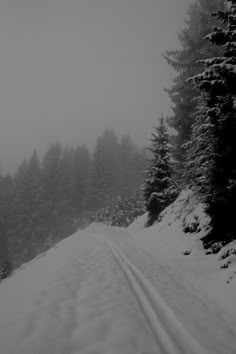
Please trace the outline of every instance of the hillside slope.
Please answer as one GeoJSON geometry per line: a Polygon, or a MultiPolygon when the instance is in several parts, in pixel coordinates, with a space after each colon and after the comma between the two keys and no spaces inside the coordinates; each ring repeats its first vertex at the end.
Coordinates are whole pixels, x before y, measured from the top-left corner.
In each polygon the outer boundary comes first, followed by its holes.
{"type": "Polygon", "coordinates": [[[227,285],[228,272],[233,270],[232,263],[230,269],[220,270],[217,255],[205,255],[199,238],[207,226],[207,221],[199,204],[189,202],[190,194],[186,193],[164,212],[162,221],[150,228],[144,228],[145,215],[141,217],[127,229],[100,224],[93,224],[83,231],[79,231],[58,244],[50,250],[24,265],[9,278],[0,282],[0,354],[43,354],[47,353],[68,354],[144,354],[235,354],[236,318],[233,300],[235,293],[235,278],[227,285]],[[199,218],[197,234],[183,234],[182,223],[191,228],[195,213],[199,218]],[[213,296],[213,284],[220,296],[213,296]],[[226,306],[221,296],[226,296],[229,302],[226,306]],[[188,256],[182,255],[185,251],[191,252],[188,256]]]}
{"type": "Polygon", "coordinates": [[[208,229],[209,220],[204,211],[204,207],[195,197],[192,192],[188,191],[183,191],[176,201],[162,212],[161,217],[161,221],[149,228],[144,227],[146,220],[146,215],[142,216],[129,226],[129,230],[146,250],[155,257],[180,279],[187,280],[195,292],[209,297],[209,301],[218,313],[217,304],[221,307],[227,312],[226,317],[232,317],[236,318],[236,308],[235,304],[236,292],[236,242],[234,241],[219,250],[207,251],[203,248],[201,238],[204,237],[208,229]],[[216,303],[212,303],[213,299],[216,303]]]}

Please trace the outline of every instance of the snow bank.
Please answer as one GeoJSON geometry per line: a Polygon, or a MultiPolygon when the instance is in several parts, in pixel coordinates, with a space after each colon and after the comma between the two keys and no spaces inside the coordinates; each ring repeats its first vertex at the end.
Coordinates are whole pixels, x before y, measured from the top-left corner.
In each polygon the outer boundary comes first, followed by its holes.
{"type": "Polygon", "coordinates": [[[135,220],[133,223],[131,223],[127,229],[131,232],[133,233],[144,229],[145,227],[145,226],[147,219],[148,213],[146,213],[136,219],[135,220]]]}
{"type": "Polygon", "coordinates": [[[235,241],[222,248],[220,252],[216,254],[206,254],[206,250],[203,248],[201,238],[204,237],[209,227],[209,219],[204,212],[204,207],[196,198],[190,189],[182,192],[175,202],[163,211],[161,215],[161,221],[148,228],[144,227],[146,216],[145,214],[129,226],[129,231],[132,232],[137,241],[141,243],[143,247],[165,265],[180,281],[187,282],[189,287],[192,287],[193,291],[206,298],[210,298],[209,302],[218,311],[222,310],[226,318],[236,322],[236,308],[235,304],[236,290],[236,243],[235,241]]]}

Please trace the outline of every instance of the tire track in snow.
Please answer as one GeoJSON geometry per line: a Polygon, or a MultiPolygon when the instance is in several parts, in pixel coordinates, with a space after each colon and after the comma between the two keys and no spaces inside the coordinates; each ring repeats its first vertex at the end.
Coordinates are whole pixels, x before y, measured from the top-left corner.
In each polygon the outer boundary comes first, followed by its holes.
{"type": "Polygon", "coordinates": [[[127,278],[130,285],[151,328],[156,340],[157,344],[160,348],[163,354],[206,354],[206,352],[198,342],[194,339],[177,318],[173,312],[164,301],[150,282],[128,259],[119,248],[118,246],[113,243],[108,241],[112,252],[117,262],[127,278]]]}

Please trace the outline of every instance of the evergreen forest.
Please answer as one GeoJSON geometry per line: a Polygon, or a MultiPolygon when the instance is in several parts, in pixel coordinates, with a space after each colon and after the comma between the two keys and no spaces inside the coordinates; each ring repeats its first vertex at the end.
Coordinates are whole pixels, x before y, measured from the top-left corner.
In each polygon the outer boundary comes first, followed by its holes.
{"type": "MultiPolygon", "coordinates": [[[[29,260],[81,226],[83,218],[100,211],[100,220],[113,220],[117,225],[128,226],[127,219],[121,211],[125,209],[131,214],[136,207],[139,214],[146,210],[148,214],[148,227],[158,220],[162,210],[176,199],[182,189],[190,188],[203,203],[211,221],[209,231],[203,240],[204,247],[208,248],[217,243],[224,245],[236,239],[236,223],[234,219],[236,200],[236,15],[236,0],[195,0],[189,7],[188,16],[184,27],[179,33],[180,49],[168,51],[162,54],[167,63],[174,69],[176,74],[171,87],[165,88],[172,102],[172,115],[167,117],[160,116],[152,132],[149,146],[142,150],[135,145],[129,135],[118,138],[113,130],[106,129],[102,136],[98,137],[92,155],[85,146],[63,147],[58,141],[52,145],[41,159],[35,150],[29,160],[23,161],[14,175],[0,175],[0,255],[2,264],[11,264],[15,267],[29,260]],[[123,222],[114,221],[115,215],[119,215],[123,222]],[[108,216],[110,206],[112,215],[108,216]],[[132,202],[130,207],[129,201],[131,197],[132,202]]],[[[134,214],[130,221],[138,214],[134,214]]]]}

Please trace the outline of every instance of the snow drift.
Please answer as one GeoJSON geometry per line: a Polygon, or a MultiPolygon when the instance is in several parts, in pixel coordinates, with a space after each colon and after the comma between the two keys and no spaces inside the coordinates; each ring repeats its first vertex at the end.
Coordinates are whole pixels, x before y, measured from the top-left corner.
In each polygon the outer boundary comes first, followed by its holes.
{"type": "Polygon", "coordinates": [[[180,195],[175,202],[163,211],[160,216],[161,221],[156,223],[151,227],[145,228],[147,217],[146,213],[129,226],[129,230],[147,251],[168,267],[170,271],[189,282],[193,287],[195,292],[209,297],[211,303],[215,301],[212,305],[218,311],[223,308],[228,313],[224,315],[227,319],[234,317],[233,322],[236,318],[236,308],[235,304],[236,290],[236,240],[218,250],[216,253],[204,249],[201,240],[206,234],[209,229],[209,218],[204,212],[204,205],[196,198],[191,190],[185,190],[180,195]],[[219,310],[216,306],[220,306],[219,310]]]}

